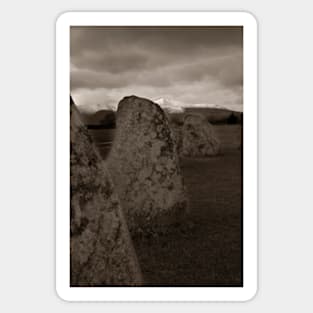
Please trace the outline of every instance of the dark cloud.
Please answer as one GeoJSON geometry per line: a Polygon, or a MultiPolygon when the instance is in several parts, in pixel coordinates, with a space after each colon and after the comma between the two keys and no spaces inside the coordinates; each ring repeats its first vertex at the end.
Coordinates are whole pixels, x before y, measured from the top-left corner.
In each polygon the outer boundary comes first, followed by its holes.
{"type": "Polygon", "coordinates": [[[242,99],[243,64],[242,37],[242,29],[238,27],[185,27],[181,28],[173,27],[150,27],[146,28],[126,27],[71,27],[71,90],[81,104],[94,104],[96,100],[106,105],[105,101],[116,102],[130,93],[153,98],[164,97],[174,98],[189,103],[218,103],[238,104],[242,99]]]}

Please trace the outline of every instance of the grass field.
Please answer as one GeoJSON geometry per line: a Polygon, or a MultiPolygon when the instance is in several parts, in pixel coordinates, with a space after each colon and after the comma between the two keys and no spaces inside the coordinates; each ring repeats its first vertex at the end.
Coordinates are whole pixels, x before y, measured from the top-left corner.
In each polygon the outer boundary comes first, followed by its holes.
{"type": "MultiPolygon", "coordinates": [[[[222,151],[220,155],[208,158],[181,158],[181,164],[183,175],[189,198],[189,207],[190,211],[188,217],[183,224],[172,227],[167,234],[151,238],[133,238],[134,242],[146,285],[173,285],[177,286],[192,285],[218,285],[222,286],[229,285],[238,286],[242,283],[241,261],[242,254],[241,243],[241,152],[238,148],[240,144],[240,125],[220,125],[214,127],[222,143],[222,151]]],[[[92,134],[104,158],[105,158],[110,148],[109,142],[114,138],[114,132],[106,130],[93,130],[92,134]]]]}
{"type": "Polygon", "coordinates": [[[144,241],[140,238],[135,239],[135,245],[146,283],[153,285],[241,285],[241,279],[241,160],[240,152],[235,152],[208,159],[182,159],[182,166],[183,174],[190,201],[190,212],[188,218],[183,225],[173,227],[169,233],[157,238],[151,238],[144,241]]]}

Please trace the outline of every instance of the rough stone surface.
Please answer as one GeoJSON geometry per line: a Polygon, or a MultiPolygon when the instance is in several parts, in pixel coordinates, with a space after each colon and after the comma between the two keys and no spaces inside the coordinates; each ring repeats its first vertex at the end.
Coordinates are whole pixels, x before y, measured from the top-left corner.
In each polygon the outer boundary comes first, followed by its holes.
{"type": "Polygon", "coordinates": [[[117,127],[115,137],[111,151],[108,157],[108,167],[118,191],[119,198],[125,211],[129,228],[132,233],[165,231],[167,225],[179,222],[186,212],[187,204],[182,176],[173,135],[170,129],[168,120],[160,106],[149,100],[130,95],[121,100],[118,106],[117,117],[117,127]]]}
{"type": "Polygon", "coordinates": [[[195,114],[189,114],[185,116],[184,123],[182,131],[182,142],[183,140],[182,149],[182,154],[185,156],[194,156],[199,157],[206,156],[210,156],[218,154],[220,147],[220,142],[217,137],[215,133],[212,125],[207,121],[205,117],[195,114]]]}
{"type": "Polygon", "coordinates": [[[183,151],[183,143],[182,130],[182,126],[178,125],[175,123],[171,123],[170,126],[173,133],[175,143],[178,155],[181,156],[183,151]]]}
{"type": "Polygon", "coordinates": [[[70,155],[71,189],[70,239],[71,273],[70,282],[71,286],[132,285],[142,285],[141,273],[137,259],[117,196],[114,192],[112,183],[107,170],[86,129],[81,122],[80,114],[71,100],[71,120],[70,137],[71,150],[70,155]]]}

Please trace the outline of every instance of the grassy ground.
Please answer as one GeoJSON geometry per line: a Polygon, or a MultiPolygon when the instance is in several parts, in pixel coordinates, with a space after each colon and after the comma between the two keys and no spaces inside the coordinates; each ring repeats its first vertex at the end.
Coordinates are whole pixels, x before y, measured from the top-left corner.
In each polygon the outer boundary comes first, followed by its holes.
{"type": "Polygon", "coordinates": [[[183,173],[190,201],[190,212],[185,224],[172,228],[168,234],[160,237],[143,240],[139,238],[134,240],[140,264],[147,284],[156,285],[240,285],[241,281],[241,161],[240,152],[230,153],[209,159],[182,159],[183,173]]]}
{"type": "MultiPolygon", "coordinates": [[[[150,285],[230,285],[241,285],[241,153],[238,149],[238,142],[234,140],[238,137],[241,129],[236,126],[218,126],[217,131],[222,141],[222,152],[219,156],[207,158],[182,158],[181,166],[190,202],[190,213],[184,224],[172,227],[166,235],[152,238],[134,238],[134,243],[145,280],[145,284],[150,285]]],[[[104,132],[94,131],[93,135],[104,158],[107,154],[109,148],[102,139],[112,135],[104,132]]]]}

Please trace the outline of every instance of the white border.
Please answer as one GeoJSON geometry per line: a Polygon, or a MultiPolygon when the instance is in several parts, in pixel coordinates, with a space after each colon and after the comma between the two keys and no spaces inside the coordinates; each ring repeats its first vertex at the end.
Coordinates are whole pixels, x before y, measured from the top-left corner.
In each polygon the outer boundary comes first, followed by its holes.
{"type": "Polygon", "coordinates": [[[257,133],[257,21],[251,14],[244,12],[67,12],[58,17],[56,24],[56,287],[57,293],[63,300],[72,301],[245,301],[254,297],[257,291],[257,144],[258,140],[257,133]],[[95,288],[85,287],[69,287],[69,209],[70,205],[69,196],[69,162],[70,158],[69,149],[69,96],[70,88],[69,27],[74,25],[89,26],[159,26],[163,25],[172,26],[244,26],[244,156],[244,280],[244,287],[99,287],[95,288]]]}

